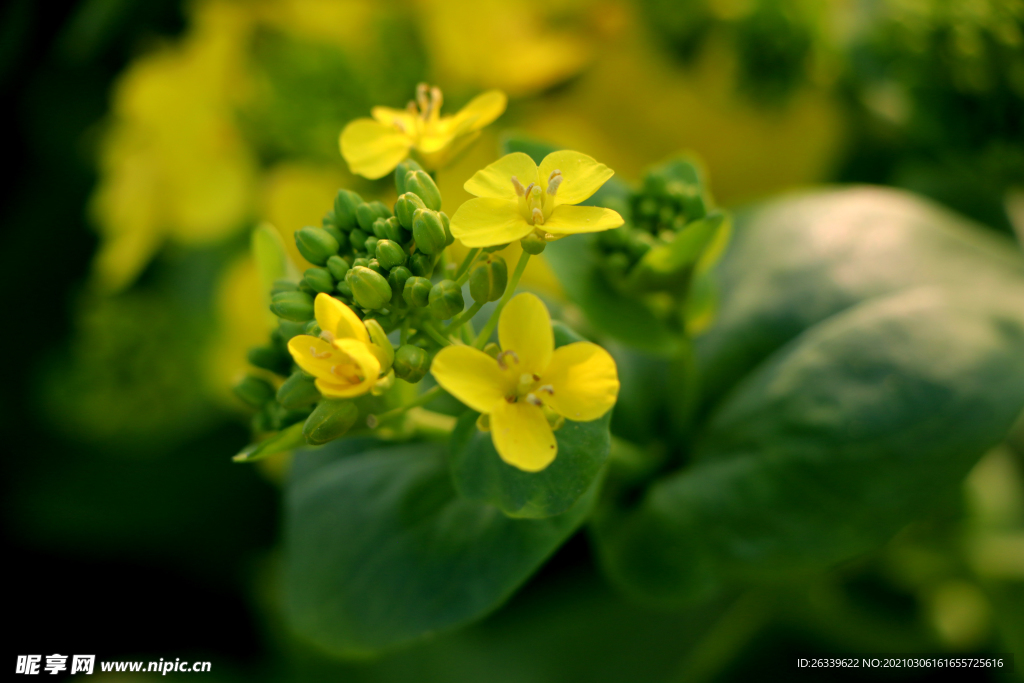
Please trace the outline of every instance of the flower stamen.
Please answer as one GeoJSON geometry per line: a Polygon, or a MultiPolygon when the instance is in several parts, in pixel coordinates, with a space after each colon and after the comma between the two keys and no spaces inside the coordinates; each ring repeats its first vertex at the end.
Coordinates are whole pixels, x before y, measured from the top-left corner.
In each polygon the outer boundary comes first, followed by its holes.
{"type": "Polygon", "coordinates": [[[329,351],[325,351],[322,353],[317,352],[316,347],[312,346],[310,348],[310,353],[314,358],[319,359],[326,359],[332,357],[332,353],[329,351]]]}
{"type": "Polygon", "coordinates": [[[335,339],[335,335],[329,330],[321,330],[319,337],[329,343],[333,343],[335,339]]]}
{"type": "Polygon", "coordinates": [[[541,407],[544,405],[542,401],[536,395],[532,393],[528,393],[525,398],[527,402],[534,406],[541,407]]]}
{"type": "Polygon", "coordinates": [[[512,184],[516,192],[519,197],[525,197],[526,193],[526,190],[516,176],[512,176],[511,179],[512,184]]]}
{"type": "Polygon", "coordinates": [[[511,357],[517,365],[519,363],[519,359],[517,355],[514,351],[510,350],[506,350],[501,352],[497,355],[496,359],[500,368],[504,370],[508,368],[507,364],[505,362],[505,357],[511,357]]]}

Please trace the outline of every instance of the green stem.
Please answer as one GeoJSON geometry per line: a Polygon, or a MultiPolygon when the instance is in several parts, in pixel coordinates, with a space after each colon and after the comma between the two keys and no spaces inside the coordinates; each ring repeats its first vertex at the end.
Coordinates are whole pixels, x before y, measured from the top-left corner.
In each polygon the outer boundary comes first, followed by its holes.
{"type": "Polygon", "coordinates": [[[441,386],[436,386],[422,394],[414,400],[408,404],[385,412],[378,415],[369,415],[367,418],[368,425],[374,428],[388,420],[403,414],[410,409],[427,404],[443,392],[441,386]]]}
{"type": "Polygon", "coordinates": [[[436,341],[443,346],[451,345],[451,341],[444,336],[433,326],[431,322],[423,320],[421,326],[425,332],[436,341]]]}
{"type": "Polygon", "coordinates": [[[410,318],[406,317],[403,321],[401,327],[400,340],[400,344],[403,345],[408,342],[410,322],[410,318]]]}
{"type": "Polygon", "coordinates": [[[523,251],[501,299],[485,325],[476,339],[473,347],[481,348],[485,345],[497,324],[501,312],[508,301],[512,296],[522,276],[530,257],[529,252],[523,251]]]}
{"type": "Polygon", "coordinates": [[[474,248],[470,250],[457,270],[453,278],[460,286],[464,283],[463,276],[468,277],[470,267],[482,249],[478,248],[474,248]]]}
{"type": "Polygon", "coordinates": [[[474,316],[482,308],[483,304],[482,302],[476,302],[467,309],[455,317],[445,329],[444,332],[446,336],[452,333],[474,316]]]}
{"type": "Polygon", "coordinates": [[[421,408],[416,408],[408,412],[405,426],[410,429],[418,436],[425,438],[439,440],[447,440],[454,429],[456,421],[455,417],[431,411],[421,408]]]}

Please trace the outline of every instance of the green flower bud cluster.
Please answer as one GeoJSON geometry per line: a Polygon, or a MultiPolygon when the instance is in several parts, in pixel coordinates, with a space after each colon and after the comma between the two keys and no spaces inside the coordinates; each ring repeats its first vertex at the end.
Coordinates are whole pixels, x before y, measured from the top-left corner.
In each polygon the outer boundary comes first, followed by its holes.
{"type": "MultiPolygon", "coordinates": [[[[684,158],[672,160],[649,170],[646,174],[639,189],[609,202],[610,208],[616,209],[626,220],[624,226],[596,234],[595,242],[601,254],[601,265],[609,282],[618,289],[625,291],[670,289],[678,286],[678,278],[667,277],[675,273],[659,273],[659,277],[653,278],[642,272],[648,268],[652,250],[663,250],[688,234],[689,230],[708,216],[712,206],[702,171],[694,162],[684,158]]],[[[693,264],[691,258],[680,270],[693,264]]]]}
{"type": "MultiPolygon", "coordinates": [[[[321,444],[343,435],[359,421],[359,402],[323,398],[313,378],[297,367],[289,353],[287,342],[297,335],[324,336],[315,315],[315,298],[326,293],[346,304],[363,320],[374,346],[383,350],[381,378],[374,391],[386,390],[389,377],[416,383],[427,374],[434,354],[441,347],[447,322],[466,309],[461,282],[439,277],[444,249],[453,243],[449,217],[441,211],[442,197],[432,177],[411,160],[398,165],[394,176],[398,198],[391,209],[380,201],[367,201],[354,192],[339,189],[332,206],[323,216],[321,227],[307,226],[295,232],[295,245],[311,266],[296,280],[276,280],[270,292],[270,309],[279,319],[269,344],[251,349],[248,359],[255,369],[236,386],[237,397],[256,411],[252,426],[258,436],[284,429],[304,420],[303,435],[308,444],[321,444]]],[[[470,289],[475,303],[499,300],[508,282],[507,266],[501,256],[491,255],[470,274],[470,289]]]]}

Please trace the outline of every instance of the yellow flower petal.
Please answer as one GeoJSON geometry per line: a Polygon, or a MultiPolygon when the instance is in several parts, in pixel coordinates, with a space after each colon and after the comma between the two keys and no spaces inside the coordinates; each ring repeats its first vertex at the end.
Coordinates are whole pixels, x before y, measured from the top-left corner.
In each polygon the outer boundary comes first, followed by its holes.
{"type": "Polygon", "coordinates": [[[551,362],[541,380],[553,388],[553,394],[543,396],[544,403],[557,413],[570,420],[586,422],[600,418],[615,404],[619,388],[616,365],[609,353],[598,345],[588,342],[577,342],[555,349],[551,362]]]}
{"type": "Polygon", "coordinates": [[[364,324],[348,306],[326,293],[319,293],[315,300],[315,317],[320,328],[333,334],[335,339],[346,338],[354,339],[369,344],[370,338],[364,324]]]}
{"type": "Polygon", "coordinates": [[[463,203],[452,217],[450,225],[452,235],[468,247],[483,247],[504,244],[520,239],[530,233],[534,229],[521,215],[516,202],[501,199],[487,198],[474,198],[463,203]]]}
{"type": "Polygon", "coordinates": [[[289,340],[288,349],[296,363],[305,371],[317,377],[317,387],[326,396],[337,398],[357,396],[369,391],[375,383],[380,370],[380,363],[370,350],[367,344],[353,339],[340,339],[331,344],[320,338],[307,335],[299,335],[289,340]]]}
{"type": "Polygon", "coordinates": [[[381,178],[392,170],[407,157],[412,143],[410,137],[401,133],[394,128],[369,118],[354,120],[346,126],[340,137],[341,152],[352,172],[370,179],[381,178]]]}
{"type": "Polygon", "coordinates": [[[551,153],[542,160],[539,170],[541,179],[545,186],[551,173],[555,170],[560,170],[563,179],[555,194],[555,205],[566,204],[578,204],[591,196],[614,175],[614,171],[590,157],[578,152],[565,150],[551,153]]]}
{"type": "Polygon", "coordinates": [[[505,397],[514,393],[515,385],[510,375],[502,371],[495,359],[481,351],[468,346],[448,346],[440,350],[431,364],[431,373],[440,386],[472,409],[482,413],[489,413],[497,404],[505,402],[505,397]]]}
{"type": "Polygon", "coordinates": [[[505,111],[507,104],[507,96],[501,90],[491,90],[477,96],[452,117],[453,129],[456,135],[461,135],[470,131],[479,130],[493,122],[505,111]]]}
{"type": "Polygon", "coordinates": [[[524,187],[538,181],[538,172],[536,163],[527,155],[521,152],[516,152],[507,155],[474,174],[464,185],[464,189],[477,197],[499,199],[517,202],[518,196],[511,180],[514,175],[524,187]]]}
{"type": "Polygon", "coordinates": [[[397,109],[381,106],[376,106],[371,109],[371,115],[376,121],[393,128],[403,128],[406,132],[411,134],[415,130],[416,122],[416,115],[404,109],[397,109]]]}
{"type": "Polygon", "coordinates": [[[602,231],[621,226],[624,222],[621,216],[616,212],[610,209],[599,207],[561,205],[556,207],[540,228],[554,235],[563,235],[602,231]]]}
{"type": "Polygon", "coordinates": [[[297,335],[288,341],[288,350],[294,360],[304,371],[317,377],[331,377],[331,367],[341,362],[348,362],[347,358],[342,358],[341,352],[335,349],[332,344],[320,338],[309,335],[297,335]]]}
{"type": "Polygon", "coordinates": [[[498,334],[500,345],[503,351],[512,351],[516,355],[505,358],[505,362],[516,375],[531,374],[541,375],[547,368],[551,360],[554,349],[553,332],[549,313],[546,307],[537,296],[529,293],[521,293],[512,298],[501,313],[498,326],[498,334]]]}
{"type": "Polygon", "coordinates": [[[502,400],[489,415],[490,429],[493,443],[501,459],[511,465],[527,472],[537,472],[543,470],[554,460],[557,453],[557,443],[551,428],[541,408],[523,401],[512,403],[502,400]]]}
{"type": "Polygon", "coordinates": [[[343,388],[330,388],[331,393],[325,395],[337,398],[353,397],[369,392],[377,382],[381,367],[380,362],[372,352],[369,345],[353,339],[337,339],[334,343],[335,347],[349,357],[358,369],[356,374],[362,377],[360,381],[343,388]]]}

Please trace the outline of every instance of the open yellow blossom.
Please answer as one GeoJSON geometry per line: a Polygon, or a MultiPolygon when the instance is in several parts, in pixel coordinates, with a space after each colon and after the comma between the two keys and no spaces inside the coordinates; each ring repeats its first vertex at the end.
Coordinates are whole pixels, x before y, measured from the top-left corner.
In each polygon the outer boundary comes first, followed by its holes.
{"type": "Polygon", "coordinates": [[[601,231],[621,226],[624,221],[618,213],[608,208],[573,206],[591,197],[615,172],[588,156],[574,151],[558,151],[547,155],[539,166],[526,154],[518,152],[507,155],[473,175],[464,185],[464,189],[477,197],[462,204],[451,219],[451,234],[469,247],[485,247],[508,243],[525,237],[534,231],[547,240],[572,234],[601,231]]]}
{"type": "Polygon", "coordinates": [[[346,398],[358,396],[371,391],[376,383],[383,363],[383,350],[371,343],[369,335],[363,323],[347,305],[322,292],[316,298],[314,303],[316,320],[322,331],[320,336],[300,335],[293,337],[288,344],[289,352],[299,367],[316,378],[315,383],[322,395],[329,398],[346,398]]]}
{"type": "Polygon", "coordinates": [[[590,421],[600,418],[615,405],[619,388],[616,365],[610,354],[598,345],[588,342],[576,342],[555,349],[550,317],[545,306],[535,295],[524,293],[513,298],[501,313],[497,329],[501,350],[496,358],[469,346],[449,346],[442,349],[432,363],[431,372],[439,385],[472,409],[488,415],[493,443],[500,457],[509,464],[528,472],[544,470],[557,455],[557,443],[546,415],[546,409],[569,420],[590,421]]]}
{"type": "Polygon", "coordinates": [[[440,89],[421,84],[417,87],[416,102],[410,101],[406,110],[378,106],[372,109],[372,118],[363,118],[352,121],[344,129],[340,138],[341,152],[353,173],[372,179],[383,177],[409,156],[411,150],[415,150],[426,169],[435,170],[445,165],[478,137],[480,130],[495,120],[504,112],[507,102],[506,94],[498,90],[491,90],[476,97],[453,116],[440,116],[443,99],[440,89]]]}

